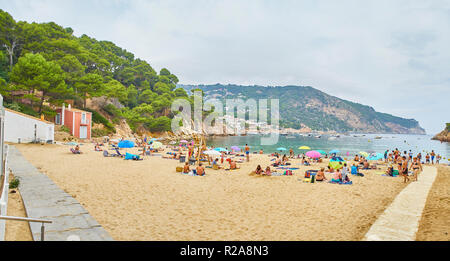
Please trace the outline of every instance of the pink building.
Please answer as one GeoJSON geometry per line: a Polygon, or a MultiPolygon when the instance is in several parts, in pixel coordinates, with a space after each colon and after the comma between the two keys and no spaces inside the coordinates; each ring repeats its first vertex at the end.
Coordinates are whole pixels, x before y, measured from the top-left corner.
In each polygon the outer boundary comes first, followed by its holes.
{"type": "Polygon", "coordinates": [[[64,103],[62,108],[56,110],[57,114],[55,117],[55,125],[63,125],[67,127],[70,131],[72,135],[80,139],[91,139],[92,117],[92,112],[83,111],[78,109],[73,108],[72,109],[70,103],[66,109],[64,103]]]}

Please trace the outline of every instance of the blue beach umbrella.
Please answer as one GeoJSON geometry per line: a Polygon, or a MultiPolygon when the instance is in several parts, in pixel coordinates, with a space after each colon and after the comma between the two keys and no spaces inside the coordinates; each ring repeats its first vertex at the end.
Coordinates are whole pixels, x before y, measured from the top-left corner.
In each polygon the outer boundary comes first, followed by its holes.
{"type": "Polygon", "coordinates": [[[288,149],[281,147],[276,149],[279,151],[285,151],[288,149]]]}
{"type": "Polygon", "coordinates": [[[370,161],[375,161],[380,160],[384,158],[384,157],[385,156],[380,153],[375,153],[377,154],[373,154],[367,159],[370,161]]]}
{"type": "Polygon", "coordinates": [[[119,148],[133,148],[135,146],[134,143],[134,142],[128,140],[124,140],[118,143],[118,145],[119,148]]]}
{"type": "Polygon", "coordinates": [[[218,147],[219,148],[215,148],[214,150],[220,152],[226,152],[228,151],[224,148],[218,147]]]}
{"type": "Polygon", "coordinates": [[[328,153],[331,154],[336,154],[340,153],[340,151],[336,149],[334,150],[332,150],[328,153]]]}

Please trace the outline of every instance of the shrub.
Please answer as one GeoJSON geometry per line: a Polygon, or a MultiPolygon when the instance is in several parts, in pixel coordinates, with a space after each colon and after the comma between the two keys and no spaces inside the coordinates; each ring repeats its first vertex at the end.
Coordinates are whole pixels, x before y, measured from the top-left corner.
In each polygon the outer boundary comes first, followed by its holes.
{"type": "Polygon", "coordinates": [[[67,126],[63,125],[60,127],[61,132],[62,131],[70,134],[70,130],[67,126]]]}
{"type": "MultiPolygon", "coordinates": [[[[116,130],[115,129],[114,125],[110,122],[104,117],[101,114],[94,110],[88,109],[84,109],[87,111],[91,112],[92,114],[92,121],[95,123],[99,124],[103,124],[108,131],[108,135],[110,133],[115,133],[116,130]]],[[[107,135],[102,135],[105,136],[107,135]]]]}
{"type": "Polygon", "coordinates": [[[20,180],[19,179],[15,177],[9,184],[9,188],[11,189],[15,189],[19,187],[20,183],[20,180]]]}

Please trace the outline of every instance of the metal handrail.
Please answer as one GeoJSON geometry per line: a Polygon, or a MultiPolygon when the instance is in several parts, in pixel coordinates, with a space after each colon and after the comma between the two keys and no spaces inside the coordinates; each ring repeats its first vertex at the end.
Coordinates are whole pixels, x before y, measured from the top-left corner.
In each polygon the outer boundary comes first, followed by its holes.
{"type": "Polygon", "coordinates": [[[51,223],[54,221],[41,219],[31,218],[20,217],[4,216],[0,216],[0,219],[6,220],[19,221],[31,222],[42,223],[41,228],[41,241],[44,241],[45,227],[44,223],[51,223]]]}

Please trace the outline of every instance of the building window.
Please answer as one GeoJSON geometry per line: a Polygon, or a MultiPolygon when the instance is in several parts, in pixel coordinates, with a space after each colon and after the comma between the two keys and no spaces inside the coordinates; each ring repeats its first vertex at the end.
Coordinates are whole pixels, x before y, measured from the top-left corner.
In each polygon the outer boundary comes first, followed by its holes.
{"type": "Polygon", "coordinates": [[[82,113],[81,124],[87,124],[86,113],[82,113]]]}
{"type": "Polygon", "coordinates": [[[56,115],[55,122],[58,126],[59,125],[61,124],[61,114],[59,113],[56,115]]]}

